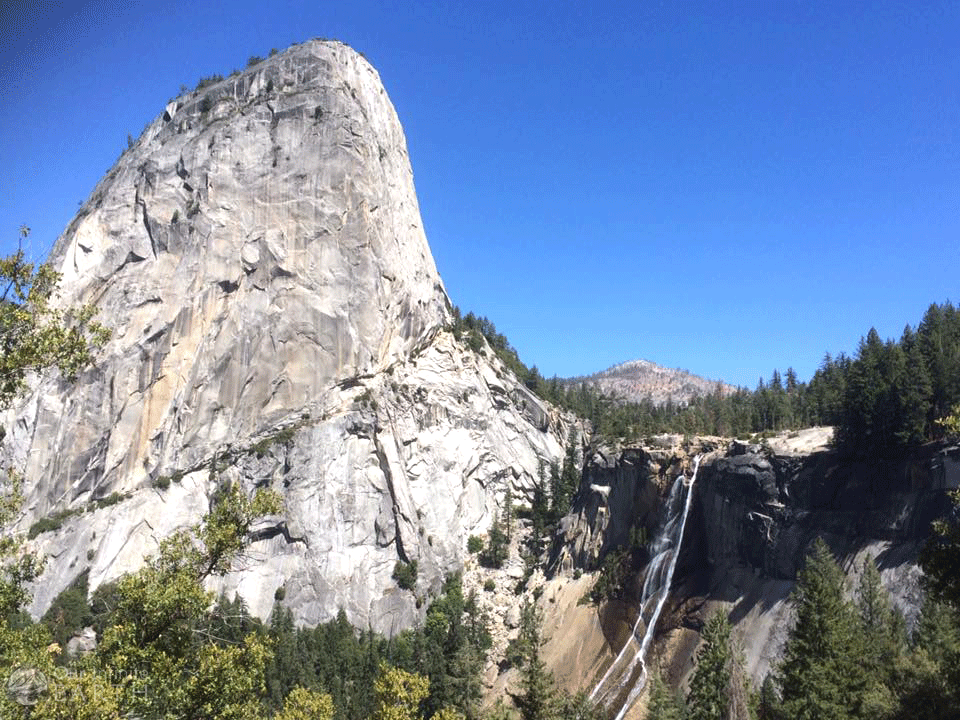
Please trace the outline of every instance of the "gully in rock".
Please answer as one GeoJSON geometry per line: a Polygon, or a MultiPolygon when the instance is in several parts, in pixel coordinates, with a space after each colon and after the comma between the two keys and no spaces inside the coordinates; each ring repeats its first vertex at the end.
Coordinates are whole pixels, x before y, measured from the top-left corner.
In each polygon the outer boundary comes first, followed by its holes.
{"type": "Polygon", "coordinates": [[[647,678],[645,658],[653,639],[659,618],[668,596],[683,536],[701,456],[694,458],[693,470],[689,483],[683,475],[677,477],[672,488],[667,502],[664,523],[652,546],[653,557],[648,566],[641,596],[640,611],[630,636],[613,663],[591,692],[590,697],[606,705],[616,700],[630,683],[638,664],[641,668],[640,675],[616,717],[621,720],[644,688],[647,678]],[[625,663],[630,647],[635,647],[639,642],[639,647],[625,663]],[[645,620],[645,630],[642,638],[637,637],[640,626],[645,620]]]}

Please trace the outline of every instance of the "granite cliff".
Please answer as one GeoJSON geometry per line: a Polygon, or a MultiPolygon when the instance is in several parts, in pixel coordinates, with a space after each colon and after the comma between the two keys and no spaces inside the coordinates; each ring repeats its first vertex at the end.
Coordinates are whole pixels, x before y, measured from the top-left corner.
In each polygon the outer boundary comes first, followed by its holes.
{"type": "MultiPolygon", "coordinates": [[[[932,521],[950,507],[946,490],[960,487],[960,447],[930,444],[895,462],[874,463],[845,459],[829,446],[829,427],[782,434],[758,445],[718,438],[655,437],[637,445],[596,448],[586,459],[580,493],[573,512],[564,519],[554,547],[553,570],[559,576],[575,577],[582,571],[595,571],[611,551],[634,544],[638,528],[651,538],[663,513],[663,500],[674,477],[690,470],[694,456],[701,455],[691,512],[665,613],[661,616],[653,654],[677,686],[689,676],[704,619],[716,607],[728,612],[745,655],[747,671],[758,687],[780,655],[792,617],[789,596],[810,545],[817,536],[825,539],[850,579],[852,589],[867,554],[874,558],[894,602],[911,623],[915,619],[922,598],[917,557],[932,521]]],[[[565,644],[578,643],[576,666],[568,681],[571,687],[591,687],[626,641],[636,615],[635,599],[645,570],[642,566],[623,599],[607,602],[589,617],[573,618],[580,630],[577,638],[558,628],[565,644]]],[[[573,652],[558,645],[554,651],[563,662],[572,662],[573,652]]]]}
{"type": "Polygon", "coordinates": [[[570,420],[529,393],[486,349],[476,354],[445,330],[451,307],[424,236],[403,131],[378,75],[363,57],[338,42],[310,41],[169,103],[97,186],[52,250],[51,261],[62,276],[62,303],[95,302],[113,335],[95,365],[71,385],[49,376],[35,381],[28,396],[6,414],[3,453],[27,478],[27,499],[19,528],[32,530],[37,548],[50,557],[30,609],[37,616],[76,575],[89,567],[91,589],[136,567],[164,535],[200,520],[222,482],[274,487],[284,497],[285,513],[261,523],[246,559],[214,589],[238,590],[256,614],[264,618],[280,595],[302,623],[324,622],[343,607],[352,623],[390,633],[417,620],[425,594],[438,589],[445,574],[462,566],[467,535],[485,533],[507,489],[521,495],[531,487],[541,461],[559,460],[570,420]],[[413,591],[401,590],[391,576],[397,563],[417,561],[418,577],[413,591]]]}

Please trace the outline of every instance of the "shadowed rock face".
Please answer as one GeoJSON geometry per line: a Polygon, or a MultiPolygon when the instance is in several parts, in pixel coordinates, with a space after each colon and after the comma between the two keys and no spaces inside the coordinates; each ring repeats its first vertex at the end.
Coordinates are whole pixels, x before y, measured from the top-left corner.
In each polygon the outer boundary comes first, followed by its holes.
{"type": "Polygon", "coordinates": [[[255,613],[266,616],[279,586],[298,619],[313,623],[333,617],[342,605],[353,622],[389,633],[416,619],[415,594],[398,590],[391,578],[396,560],[419,561],[418,595],[439,587],[443,574],[459,567],[468,533],[484,533],[508,485],[520,494],[532,484],[540,462],[559,459],[568,422],[531,395],[492,357],[469,352],[442,329],[450,307],[422,229],[403,132],[375,70],[358,54],[338,42],[310,41],[271,58],[236,76],[173,101],[111,169],[55,246],[51,259],[62,275],[63,303],[95,301],[113,336],[95,366],[70,387],[47,377],[7,419],[4,452],[29,480],[27,511],[20,528],[57,510],[80,512],[37,540],[51,558],[31,609],[36,614],[87,565],[92,587],[136,567],[162,536],[200,519],[218,482],[227,479],[245,486],[268,485],[283,493],[287,512],[258,528],[249,557],[221,586],[239,590],[255,613]],[[120,493],[120,502],[97,510],[90,501],[120,493]]]}
{"type": "Polygon", "coordinates": [[[784,437],[772,440],[771,447],[697,438],[686,444],[676,441],[596,453],[587,464],[574,513],[564,519],[559,549],[560,567],[594,568],[607,549],[627,545],[630,525],[655,526],[665,486],[695,454],[707,452],[699,469],[692,508],[674,581],[670,611],[663,616],[658,653],[678,684],[692,669],[698,630],[713,607],[728,611],[746,656],[747,671],[758,684],[779,657],[792,619],[789,597],[812,541],[823,536],[855,588],[866,556],[873,556],[895,603],[912,622],[921,601],[917,555],[929,532],[930,522],[949,508],[946,490],[960,486],[960,448],[928,445],[908,457],[882,463],[849,462],[824,445],[829,436],[816,429],[797,434],[796,443],[802,447],[807,436],[813,439],[803,451],[788,451],[784,437]]]}

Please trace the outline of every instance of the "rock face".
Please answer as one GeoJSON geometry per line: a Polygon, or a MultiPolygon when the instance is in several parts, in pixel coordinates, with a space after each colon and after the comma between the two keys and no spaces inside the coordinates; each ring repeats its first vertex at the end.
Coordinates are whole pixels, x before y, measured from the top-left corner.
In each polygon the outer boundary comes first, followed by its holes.
{"type": "Polygon", "coordinates": [[[362,57],[341,43],[311,41],[170,103],[103,179],[54,248],[51,260],[62,274],[63,303],[96,302],[112,336],[96,365],[71,386],[47,377],[5,420],[4,455],[23,471],[28,483],[23,529],[43,517],[59,528],[38,535],[39,548],[51,556],[30,610],[38,615],[73,577],[89,566],[91,588],[137,566],[163,536],[200,519],[220,481],[274,487],[285,497],[285,514],[263,524],[245,564],[223,580],[223,588],[239,590],[257,615],[268,615],[276,592],[303,622],[326,621],[343,606],[352,622],[391,633],[416,619],[418,600],[461,564],[467,534],[484,534],[508,485],[520,493],[531,486],[541,460],[559,459],[568,422],[519,385],[489,352],[478,355],[461,346],[444,329],[450,305],[424,236],[402,129],[376,72],[362,57]],[[397,560],[419,562],[416,594],[398,589],[391,576],[397,560]]]}
{"type": "MultiPolygon", "coordinates": [[[[727,610],[745,654],[747,670],[758,686],[780,655],[792,617],[788,598],[812,541],[819,536],[828,543],[854,587],[867,554],[875,559],[886,587],[909,621],[915,618],[921,598],[916,557],[933,521],[950,507],[945,490],[960,487],[960,448],[929,446],[894,463],[876,464],[846,461],[828,448],[829,433],[817,428],[771,440],[766,446],[723,441],[716,438],[659,438],[655,446],[616,448],[592,455],[584,469],[584,478],[574,513],[566,518],[557,554],[559,570],[573,566],[592,571],[608,550],[629,545],[629,527],[654,528],[664,490],[695,454],[704,454],[694,488],[694,500],[674,580],[670,606],[661,620],[658,656],[678,683],[692,669],[700,625],[714,606],[727,610]]],[[[609,651],[616,655],[624,638],[610,631],[609,651]]]]}

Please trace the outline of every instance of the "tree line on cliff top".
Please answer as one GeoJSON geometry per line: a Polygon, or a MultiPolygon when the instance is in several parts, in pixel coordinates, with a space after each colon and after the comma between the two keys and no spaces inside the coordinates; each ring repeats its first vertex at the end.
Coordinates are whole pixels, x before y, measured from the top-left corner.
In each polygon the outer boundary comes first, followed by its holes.
{"type": "Polygon", "coordinates": [[[527,368],[503,334],[486,318],[454,309],[452,327],[454,335],[478,351],[485,340],[496,354],[534,393],[591,421],[600,436],[633,440],[661,432],[745,437],[749,435],[823,425],[836,426],[836,445],[848,454],[861,457],[889,455],[916,444],[944,437],[940,423],[960,402],[960,313],[951,302],[930,305],[916,328],[907,325],[899,340],[882,340],[873,328],[861,339],[855,357],[826,354],[820,367],[808,382],[801,382],[791,367],[782,374],[775,369],[767,382],[762,377],[754,390],[725,391],[719,384],[715,393],[692,398],[686,403],[627,402],[604,395],[590,383],[570,384],[556,377],[545,379],[535,365],[527,368]]]}

